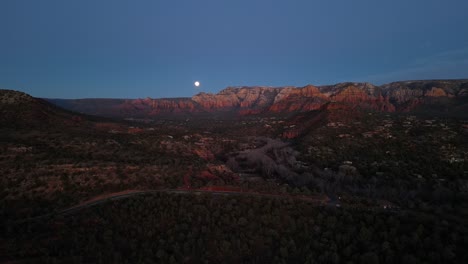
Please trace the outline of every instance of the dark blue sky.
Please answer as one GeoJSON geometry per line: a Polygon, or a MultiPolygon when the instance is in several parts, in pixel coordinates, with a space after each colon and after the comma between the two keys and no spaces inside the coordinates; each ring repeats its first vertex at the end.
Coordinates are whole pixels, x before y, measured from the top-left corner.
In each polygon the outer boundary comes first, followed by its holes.
{"type": "Polygon", "coordinates": [[[201,91],[216,92],[228,86],[249,85],[281,86],[286,85],[302,86],[308,84],[331,84],[344,81],[366,81],[378,84],[404,79],[468,78],[468,0],[399,0],[387,1],[363,0],[166,0],[1,0],[0,5],[0,87],[24,91],[38,97],[71,98],[94,97],[175,97],[190,96],[201,91]],[[202,86],[195,90],[192,83],[198,79],[202,86]]]}

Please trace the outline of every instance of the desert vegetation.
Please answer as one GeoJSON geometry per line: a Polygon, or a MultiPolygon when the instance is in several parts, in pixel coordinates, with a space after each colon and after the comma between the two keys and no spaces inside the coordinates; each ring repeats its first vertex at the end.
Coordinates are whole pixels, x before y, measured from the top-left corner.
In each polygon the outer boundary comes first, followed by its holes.
{"type": "Polygon", "coordinates": [[[1,261],[89,263],[131,263],[140,262],[185,263],[225,262],[240,263],[458,263],[466,262],[467,229],[463,223],[468,215],[468,161],[467,120],[458,117],[382,112],[331,103],[324,109],[278,115],[259,113],[246,116],[114,120],[87,116],[65,111],[27,96],[30,107],[14,112],[20,105],[3,103],[0,134],[0,217],[3,228],[0,234],[0,257],[1,261]],[[129,194],[118,199],[109,198],[117,194],[129,194]],[[34,115],[39,108],[45,115],[34,115]]]}

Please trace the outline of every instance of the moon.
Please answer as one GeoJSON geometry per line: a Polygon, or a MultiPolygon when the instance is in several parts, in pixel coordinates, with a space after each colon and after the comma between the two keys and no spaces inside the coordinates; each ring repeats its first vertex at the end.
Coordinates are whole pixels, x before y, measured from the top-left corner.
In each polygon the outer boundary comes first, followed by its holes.
{"type": "Polygon", "coordinates": [[[200,86],[200,82],[199,81],[195,81],[194,83],[195,87],[199,87],[200,86]]]}

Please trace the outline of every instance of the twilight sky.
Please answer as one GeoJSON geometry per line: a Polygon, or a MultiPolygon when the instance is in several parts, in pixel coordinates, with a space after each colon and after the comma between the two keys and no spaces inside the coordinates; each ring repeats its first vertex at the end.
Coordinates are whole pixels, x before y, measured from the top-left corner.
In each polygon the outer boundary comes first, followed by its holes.
{"type": "Polygon", "coordinates": [[[302,86],[309,84],[332,84],[345,81],[364,81],[380,84],[393,81],[412,79],[468,78],[468,0],[266,0],[0,0],[0,88],[20,90],[37,97],[62,98],[106,97],[117,98],[168,97],[188,97],[200,92],[216,92],[228,86],[251,85],[281,86],[285,85],[302,86]],[[195,88],[193,82],[199,80],[202,86],[195,88]]]}

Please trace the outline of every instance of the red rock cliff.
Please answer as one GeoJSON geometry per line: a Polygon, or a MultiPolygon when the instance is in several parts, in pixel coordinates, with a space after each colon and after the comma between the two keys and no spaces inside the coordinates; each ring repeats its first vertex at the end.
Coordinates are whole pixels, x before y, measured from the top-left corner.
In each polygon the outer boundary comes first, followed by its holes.
{"type": "Polygon", "coordinates": [[[388,112],[399,111],[410,111],[425,104],[430,104],[445,98],[455,98],[464,100],[468,99],[468,80],[441,80],[437,81],[414,81],[398,82],[377,86],[367,83],[343,83],[325,86],[285,87],[274,88],[270,87],[229,87],[215,94],[207,93],[200,93],[190,98],[156,99],[96,99],[74,100],[50,100],[50,101],[68,109],[89,114],[128,117],[147,117],[172,114],[178,115],[182,114],[207,113],[221,111],[240,114],[256,114],[264,112],[304,112],[319,109],[326,104],[333,104],[332,108],[354,108],[388,112]]]}

